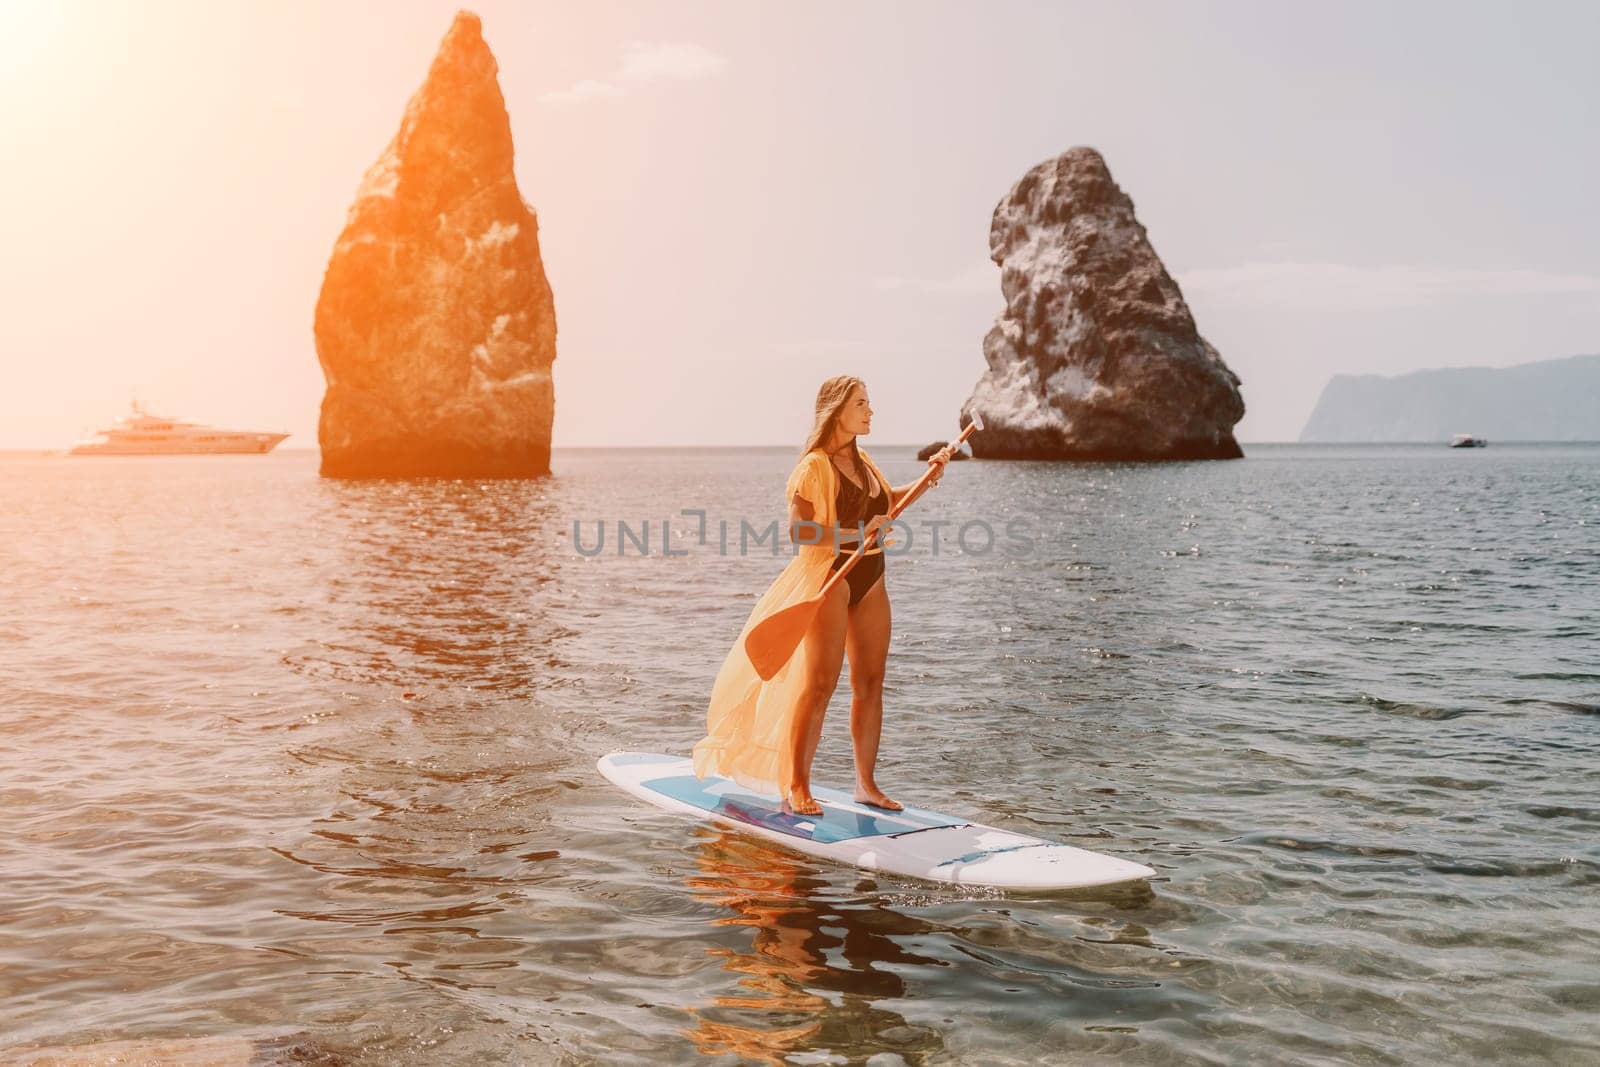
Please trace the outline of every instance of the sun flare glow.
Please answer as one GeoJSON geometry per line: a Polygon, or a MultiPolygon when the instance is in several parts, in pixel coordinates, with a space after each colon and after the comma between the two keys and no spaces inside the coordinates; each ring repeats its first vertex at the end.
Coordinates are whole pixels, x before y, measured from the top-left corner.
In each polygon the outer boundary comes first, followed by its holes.
{"type": "Polygon", "coordinates": [[[47,60],[62,38],[69,22],[70,9],[64,4],[19,0],[0,0],[0,79],[11,86],[47,60]]]}

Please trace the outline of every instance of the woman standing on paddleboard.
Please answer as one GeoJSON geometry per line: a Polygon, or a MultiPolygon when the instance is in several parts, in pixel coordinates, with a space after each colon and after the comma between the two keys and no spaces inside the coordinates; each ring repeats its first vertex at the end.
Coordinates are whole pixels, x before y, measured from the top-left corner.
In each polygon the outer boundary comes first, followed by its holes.
{"type": "Polygon", "coordinates": [[[810,790],[810,773],[826,709],[848,654],[852,692],[851,725],[858,802],[890,810],[902,808],[876,785],[875,768],[881,732],[883,679],[890,636],[890,612],[881,547],[876,545],[828,592],[793,656],[765,682],[760,678],[745,649],[745,636],[762,620],[815,594],[856,549],[861,536],[871,537],[888,519],[889,512],[938,482],[953,450],[947,445],[929,461],[935,469],[925,482],[894,488],[856,440],[870,431],[872,412],[865,383],[850,375],[824,381],[816,399],[814,424],[802,456],[786,484],[791,538],[797,546],[796,556],[759,601],[719,673],[707,713],[708,735],[694,747],[696,775],[720,774],[755,790],[781,795],[785,811],[808,816],[823,813],[810,790]]]}

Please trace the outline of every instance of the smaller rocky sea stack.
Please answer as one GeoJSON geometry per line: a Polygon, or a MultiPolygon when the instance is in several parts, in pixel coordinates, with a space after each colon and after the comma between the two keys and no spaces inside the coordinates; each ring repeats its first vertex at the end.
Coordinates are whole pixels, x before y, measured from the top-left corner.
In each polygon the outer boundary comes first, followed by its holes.
{"type": "Polygon", "coordinates": [[[551,367],[556,354],[554,304],[539,250],[536,218],[515,185],[510,121],[497,80],[497,63],[483,40],[479,18],[462,11],[447,32],[424,83],[408,104],[398,134],[365,176],[326,271],[314,321],[317,350],[327,383],[319,425],[323,475],[347,477],[524,477],[548,473],[554,402],[551,367]]]}
{"type": "Polygon", "coordinates": [[[1007,305],[983,341],[988,368],[962,410],[962,423],[976,410],[987,426],[970,440],[978,458],[1137,460],[1238,458],[1242,453],[1231,431],[1245,412],[1238,379],[1200,334],[1178,288],[1155,253],[1127,195],[1116,185],[1098,151],[1080,146],[1029,170],[996,207],[990,228],[990,256],[1001,268],[1001,288],[1007,305]]]}

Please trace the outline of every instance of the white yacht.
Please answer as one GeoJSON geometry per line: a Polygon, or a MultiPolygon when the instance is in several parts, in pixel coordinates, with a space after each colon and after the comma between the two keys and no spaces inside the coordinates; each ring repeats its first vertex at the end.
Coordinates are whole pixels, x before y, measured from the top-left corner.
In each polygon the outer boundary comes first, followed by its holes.
{"type": "Polygon", "coordinates": [[[152,415],[134,401],[132,413],[118,420],[112,427],[98,431],[98,438],[79,442],[68,451],[70,455],[264,454],[270,451],[290,434],[218,429],[177,419],[152,415]]]}
{"type": "Polygon", "coordinates": [[[1465,433],[1458,433],[1453,436],[1449,446],[1453,448],[1477,448],[1486,447],[1487,440],[1465,433]]]}

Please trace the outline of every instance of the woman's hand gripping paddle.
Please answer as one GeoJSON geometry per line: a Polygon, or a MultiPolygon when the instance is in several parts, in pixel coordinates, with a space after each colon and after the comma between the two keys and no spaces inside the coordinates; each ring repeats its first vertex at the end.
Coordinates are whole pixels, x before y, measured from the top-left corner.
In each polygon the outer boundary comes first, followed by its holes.
{"type": "MultiPolygon", "coordinates": [[[[865,539],[845,563],[839,567],[813,596],[772,614],[752,628],[745,638],[745,653],[764,682],[775,676],[795,653],[829,592],[837,582],[841,581],[880,537],[882,526],[865,539]]],[[[888,514],[891,520],[899,516],[933,475],[938,465],[930,463],[929,468],[888,514]]],[[[957,439],[948,446],[953,454],[972,433],[983,428],[982,419],[975,414],[957,439]]]]}

